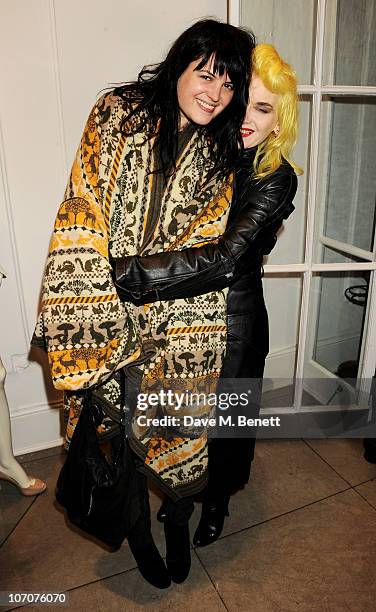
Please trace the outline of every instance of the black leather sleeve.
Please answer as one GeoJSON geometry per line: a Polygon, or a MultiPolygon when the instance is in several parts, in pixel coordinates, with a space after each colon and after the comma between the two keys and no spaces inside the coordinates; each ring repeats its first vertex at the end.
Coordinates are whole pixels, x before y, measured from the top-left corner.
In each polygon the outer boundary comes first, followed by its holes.
{"type": "Polygon", "coordinates": [[[238,200],[235,204],[235,211],[225,232],[218,240],[196,248],[192,247],[186,250],[165,252],[146,256],[129,256],[113,261],[115,285],[122,301],[131,301],[137,304],[195,296],[229,286],[236,279],[238,270],[260,266],[260,256],[270,252],[276,241],[276,234],[284,219],[288,217],[294,209],[292,202],[297,188],[297,177],[291,170],[282,169],[258,182],[250,179],[242,182],[238,200]]]}

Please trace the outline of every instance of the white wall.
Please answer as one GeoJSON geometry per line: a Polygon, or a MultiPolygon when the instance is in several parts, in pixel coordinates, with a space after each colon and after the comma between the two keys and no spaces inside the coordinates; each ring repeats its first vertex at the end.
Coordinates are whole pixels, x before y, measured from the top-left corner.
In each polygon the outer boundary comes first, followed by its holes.
{"type": "Polygon", "coordinates": [[[212,16],[225,21],[227,16],[227,0],[192,0],[188,3],[174,0],[109,0],[105,3],[100,0],[1,0],[0,17],[0,67],[2,87],[0,93],[0,147],[1,169],[0,198],[0,261],[8,275],[0,290],[0,353],[8,373],[6,387],[11,412],[14,448],[17,454],[59,444],[61,437],[58,404],[60,397],[51,387],[45,365],[28,360],[29,344],[37,313],[41,279],[51,231],[58,204],[62,197],[72,159],[80,138],[85,120],[98,92],[111,83],[133,79],[144,64],[159,61],[173,40],[187,27],[201,17],[212,16]]]}

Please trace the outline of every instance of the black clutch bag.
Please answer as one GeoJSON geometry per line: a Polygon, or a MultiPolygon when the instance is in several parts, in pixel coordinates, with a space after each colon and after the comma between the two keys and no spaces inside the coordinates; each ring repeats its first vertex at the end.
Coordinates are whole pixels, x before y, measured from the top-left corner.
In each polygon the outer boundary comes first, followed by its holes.
{"type": "Polygon", "coordinates": [[[56,499],[66,510],[70,522],[112,548],[119,548],[139,516],[140,510],[137,489],[137,475],[133,457],[125,436],[124,419],[124,409],[119,427],[119,432],[111,441],[111,460],[107,460],[101,449],[96,430],[103,417],[101,406],[89,390],[85,391],[83,405],[79,419],[74,431],[66,459],[58,478],[56,489],[56,499]]]}

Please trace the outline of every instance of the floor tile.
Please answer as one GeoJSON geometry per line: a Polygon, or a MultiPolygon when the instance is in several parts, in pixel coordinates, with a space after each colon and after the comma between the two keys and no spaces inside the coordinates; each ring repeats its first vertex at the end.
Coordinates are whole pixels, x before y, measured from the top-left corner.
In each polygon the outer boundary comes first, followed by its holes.
{"type": "MultiPolygon", "coordinates": [[[[18,491],[17,487],[5,481],[0,481],[0,546],[18,523],[20,519],[34,501],[35,497],[28,497],[24,496],[18,491]]],[[[44,450],[17,457],[19,462],[30,476],[37,477],[44,479],[48,469],[49,462],[38,463],[43,459],[51,457],[62,456],[62,446],[44,450]]]]}
{"type": "Polygon", "coordinates": [[[326,461],[345,479],[353,486],[376,477],[376,465],[368,463],[363,456],[363,441],[358,439],[317,440],[306,440],[307,444],[312,448],[326,461]]]}
{"type": "Polygon", "coordinates": [[[58,455],[62,453],[62,445],[57,446],[38,451],[33,452],[20,455],[16,457],[18,462],[22,464],[27,463],[41,459],[51,456],[58,455]]]}
{"type": "MultiPolygon", "coordinates": [[[[0,566],[4,568],[2,575],[2,588],[9,590],[64,590],[82,586],[90,582],[109,577],[132,568],[135,564],[126,544],[117,553],[111,553],[67,523],[64,513],[54,501],[54,490],[58,474],[64,459],[65,454],[56,454],[23,464],[28,471],[38,469],[35,475],[46,480],[48,484],[47,492],[36,498],[22,520],[0,550],[0,566]]],[[[226,520],[224,535],[270,518],[344,489],[349,486],[302,441],[275,440],[271,441],[259,441],[256,446],[256,455],[250,484],[233,498],[230,507],[231,516],[226,520]]],[[[155,514],[160,505],[160,499],[154,491],[150,493],[153,521],[153,533],[161,554],[165,554],[163,526],[156,521],[155,514]]],[[[200,504],[196,504],[195,512],[191,520],[191,536],[197,524],[201,508],[200,504]]],[[[130,580],[136,580],[137,571],[127,574],[130,580]]],[[[222,605],[215,598],[213,606],[222,605]]],[[[15,495],[24,499],[16,490],[15,495]]],[[[212,605],[210,598],[208,606],[212,605]]]]}
{"type": "MultiPolygon", "coordinates": [[[[202,612],[224,612],[226,609],[219,596],[206,574],[196,556],[193,554],[191,571],[188,579],[181,585],[172,584],[168,589],[160,590],[153,587],[144,580],[137,570],[132,570],[76,589],[68,593],[69,599],[69,611],[115,611],[137,612],[147,610],[164,612],[180,610],[198,610],[202,612]]],[[[49,611],[54,611],[58,608],[46,606],[42,610],[49,611]]],[[[19,610],[37,610],[37,607],[26,607],[19,610]]]]}
{"type": "Polygon", "coordinates": [[[320,502],[218,541],[210,546],[196,550],[228,609],[232,612],[247,611],[257,612],[284,611],[324,612],[373,610],[376,599],[376,531],[375,526],[376,512],[354,490],[348,490],[320,502]]]}
{"type": "MultiPolygon", "coordinates": [[[[46,480],[48,485],[47,491],[36,498],[31,507],[0,550],[0,567],[2,567],[2,588],[8,590],[64,590],[135,567],[135,563],[126,542],[118,552],[110,552],[88,536],[83,535],[79,530],[67,523],[64,512],[54,499],[54,491],[57,478],[64,456],[56,455],[38,461],[38,476],[46,480]]],[[[161,551],[165,555],[163,527],[154,518],[153,531],[156,542],[161,551]]],[[[159,499],[152,493],[151,502],[153,515],[159,506],[159,499]]]]}
{"type": "Polygon", "coordinates": [[[376,508],[376,479],[371,480],[355,487],[355,490],[359,492],[372,506],[376,508]]]}
{"type": "Polygon", "coordinates": [[[223,536],[243,528],[271,518],[348,488],[348,484],[342,479],[328,466],[302,441],[279,440],[267,441],[257,441],[254,461],[249,484],[241,491],[237,492],[230,501],[230,517],[226,519],[223,536]]]}
{"type": "Polygon", "coordinates": [[[37,477],[48,482],[49,485],[53,487],[56,483],[57,476],[66,456],[66,451],[64,451],[62,447],[58,447],[58,451],[50,455],[36,459],[35,458],[28,461],[24,461],[22,465],[26,472],[32,476],[37,477]]]}
{"type": "MultiPolygon", "coordinates": [[[[36,498],[26,514],[0,549],[0,567],[2,567],[2,589],[13,590],[48,590],[55,589],[62,590],[75,587],[100,578],[109,576],[136,567],[126,541],[118,552],[110,552],[96,541],[77,529],[68,522],[62,509],[56,502],[54,496],[56,481],[66,454],[60,450],[61,453],[24,464],[25,469],[47,482],[48,488],[46,492],[36,498]]],[[[156,519],[156,513],[161,503],[161,499],[152,488],[150,492],[150,501],[152,517],[152,529],[155,541],[162,555],[165,556],[165,541],[163,527],[156,519]]],[[[20,503],[29,498],[23,498],[16,489],[12,496],[20,503]]],[[[13,519],[9,510],[9,523],[13,519]]],[[[13,518],[16,524],[16,513],[13,518]]]]}
{"type": "Polygon", "coordinates": [[[24,514],[33,502],[34,498],[22,496],[14,485],[4,481],[0,481],[0,546],[2,544],[18,523],[24,514]]]}

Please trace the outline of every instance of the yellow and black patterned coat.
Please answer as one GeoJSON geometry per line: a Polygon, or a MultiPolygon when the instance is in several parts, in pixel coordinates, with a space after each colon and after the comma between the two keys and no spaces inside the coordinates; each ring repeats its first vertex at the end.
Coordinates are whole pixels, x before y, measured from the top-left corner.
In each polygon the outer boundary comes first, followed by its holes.
{"type": "MultiPolygon", "coordinates": [[[[91,386],[102,385],[98,391],[114,417],[119,406],[120,390],[116,371],[124,366],[142,376],[141,391],[150,391],[157,380],[159,387],[177,391],[214,390],[221,368],[226,339],[226,290],[210,293],[196,297],[136,306],[119,300],[112,281],[109,258],[182,249],[216,239],[226,228],[232,186],[214,180],[206,181],[211,165],[209,149],[199,145],[199,135],[190,126],[182,133],[176,169],[164,184],[158,173],[151,173],[156,163],[152,140],[141,133],[126,136],[119,128],[130,109],[122,98],[111,92],[102,96],[91,111],[74,162],[63,201],[58,211],[51,240],[43,285],[42,308],[32,342],[47,349],[53,383],[56,388],[64,391],[67,420],[66,446],[68,446],[80,413],[80,397],[73,392],[91,386]]],[[[169,440],[156,436],[146,427],[138,427],[135,410],[133,436],[130,440],[134,449],[144,461],[145,471],[156,477],[160,485],[174,497],[194,493],[205,484],[207,468],[207,442],[205,430],[195,439],[177,435],[169,440]]],[[[202,406],[190,409],[190,415],[204,415],[208,408],[202,406]]],[[[151,407],[146,413],[154,414],[157,410],[151,407]]],[[[107,426],[104,421],[101,430],[105,434],[107,426]]]]}

